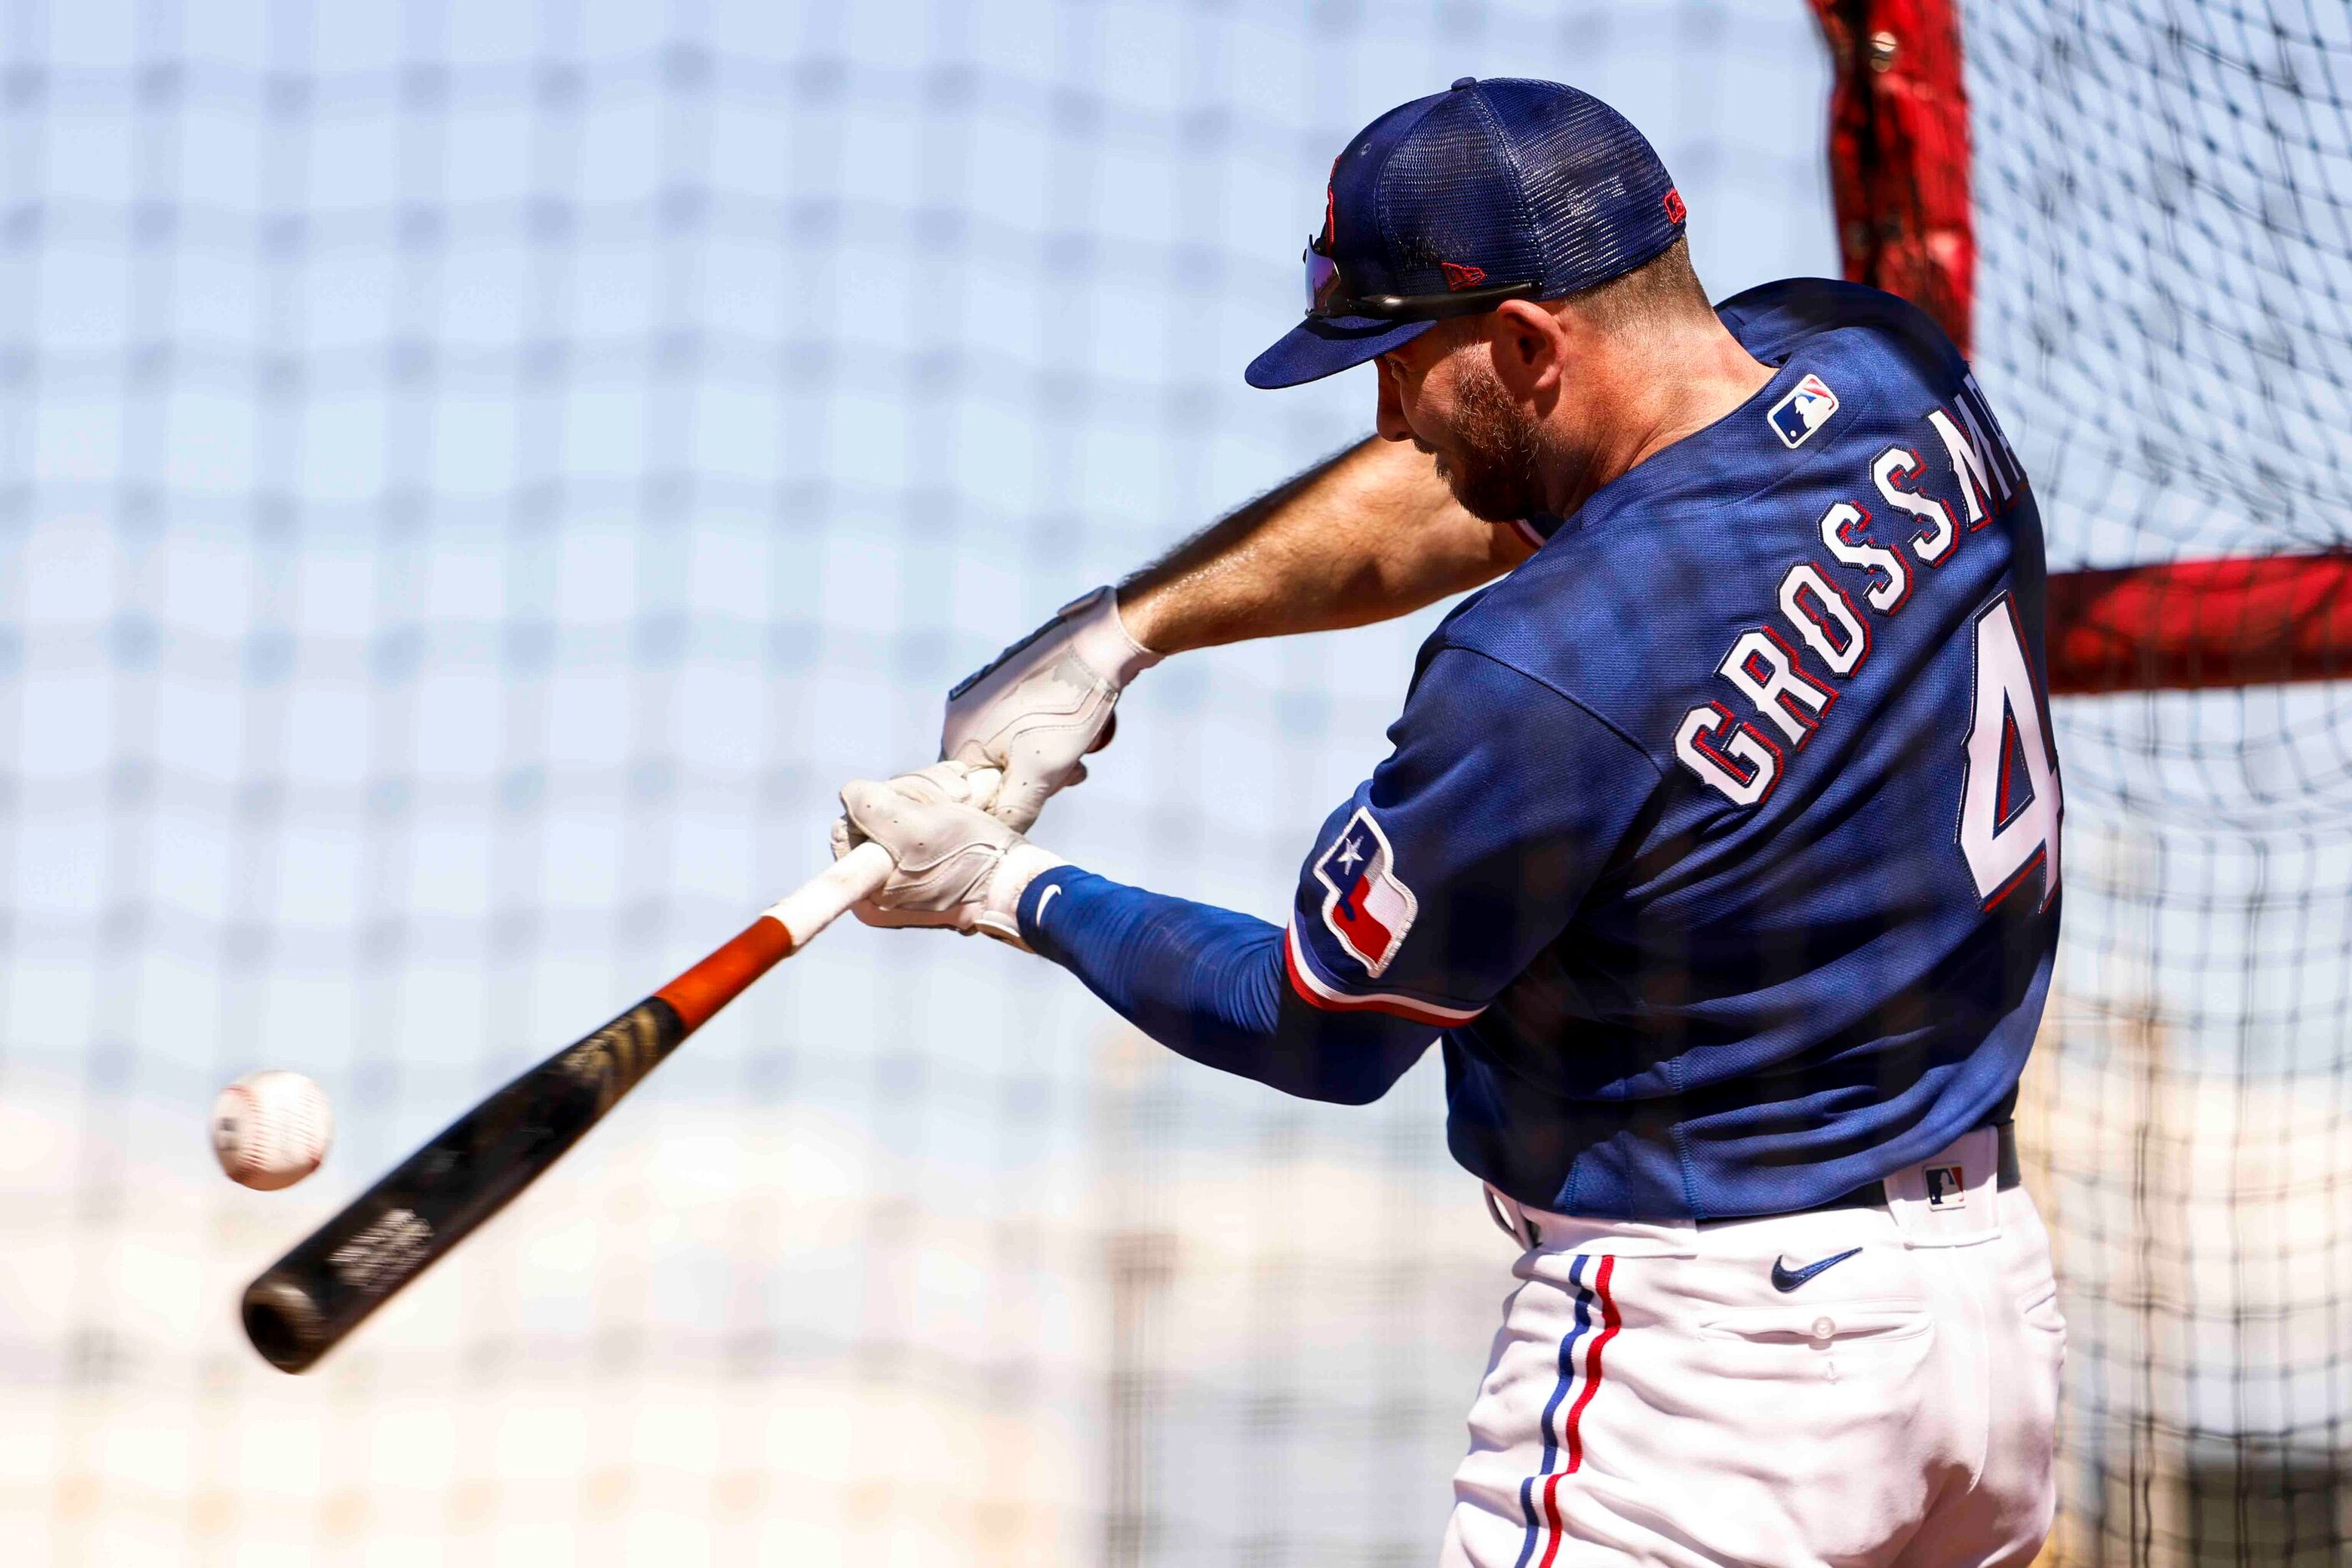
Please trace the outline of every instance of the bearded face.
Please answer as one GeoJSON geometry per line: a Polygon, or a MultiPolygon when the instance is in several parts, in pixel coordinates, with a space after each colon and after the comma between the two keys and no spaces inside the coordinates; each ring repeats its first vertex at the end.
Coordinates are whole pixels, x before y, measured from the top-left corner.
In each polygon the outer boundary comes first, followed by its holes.
{"type": "Polygon", "coordinates": [[[1538,478],[1540,437],[1534,420],[1511,398],[1491,369],[1475,355],[1463,355],[1449,426],[1440,437],[1443,445],[1416,441],[1435,455],[1437,474],[1447,482],[1457,502],[1474,516],[1489,522],[1508,522],[1545,510],[1545,492],[1538,478]]]}

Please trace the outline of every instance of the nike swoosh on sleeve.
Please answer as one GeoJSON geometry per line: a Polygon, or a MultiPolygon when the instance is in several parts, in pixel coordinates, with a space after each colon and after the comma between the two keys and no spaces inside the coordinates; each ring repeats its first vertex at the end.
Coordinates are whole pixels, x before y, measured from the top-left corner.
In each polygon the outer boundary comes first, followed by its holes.
{"type": "Polygon", "coordinates": [[[1041,927],[1044,922],[1046,909],[1052,900],[1063,889],[1059,884],[1053,884],[1042,892],[1032,918],[1034,923],[1041,927]]]}

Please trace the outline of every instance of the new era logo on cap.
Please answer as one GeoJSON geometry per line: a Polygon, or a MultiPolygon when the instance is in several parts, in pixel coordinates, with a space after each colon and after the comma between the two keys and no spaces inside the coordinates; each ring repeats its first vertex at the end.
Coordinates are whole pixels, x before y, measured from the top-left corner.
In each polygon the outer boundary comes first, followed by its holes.
{"type": "Polygon", "coordinates": [[[1834,392],[1816,374],[1807,373],[1796,386],[1768,409],[1768,419],[1785,447],[1794,450],[1833,415],[1840,405],[1834,392]]]}

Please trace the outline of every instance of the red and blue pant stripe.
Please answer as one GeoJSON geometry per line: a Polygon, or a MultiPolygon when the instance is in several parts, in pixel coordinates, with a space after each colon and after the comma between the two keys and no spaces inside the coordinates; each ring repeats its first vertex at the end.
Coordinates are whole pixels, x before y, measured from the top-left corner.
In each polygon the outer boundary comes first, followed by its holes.
{"type": "Polygon", "coordinates": [[[1560,1478],[1580,1469],[1584,1455],[1580,1419],[1603,1379],[1603,1351],[1622,1324],[1611,1287],[1615,1258],[1578,1255],[1570,1264],[1569,1282],[1575,1299],[1574,1323],[1559,1348],[1557,1382],[1541,1415],[1542,1457],[1538,1474],[1522,1482],[1519,1493],[1527,1536],[1514,1568],[1552,1568],[1561,1544],[1563,1527],[1557,1497],[1560,1478]],[[1597,1264],[1591,1286],[1586,1285],[1587,1265],[1597,1264]],[[1591,1333],[1597,1310],[1601,1326],[1597,1334],[1591,1333]],[[1580,1373],[1579,1350],[1585,1352],[1580,1373]]]}

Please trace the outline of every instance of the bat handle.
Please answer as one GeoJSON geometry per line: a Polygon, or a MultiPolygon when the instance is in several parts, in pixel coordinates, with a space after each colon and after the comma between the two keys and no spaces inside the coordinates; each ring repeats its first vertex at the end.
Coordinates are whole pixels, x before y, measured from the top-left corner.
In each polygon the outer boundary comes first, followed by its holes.
{"type": "MultiPolygon", "coordinates": [[[[681,1026],[678,1039],[693,1032],[772,966],[801,949],[853,906],[877,892],[889,878],[895,863],[882,845],[867,840],[769,908],[743,931],[655,994],[673,1010],[681,1026]]],[[[970,769],[974,804],[984,808],[993,801],[1002,773],[992,768],[970,769]]]]}
{"type": "MultiPolygon", "coordinates": [[[[824,870],[762,912],[764,918],[773,920],[787,931],[796,952],[853,906],[877,893],[886,882],[895,865],[883,846],[868,839],[853,849],[824,870]]],[[[1001,771],[992,767],[972,767],[969,771],[973,805],[983,810],[992,805],[1002,780],[1001,771]]]]}
{"type": "Polygon", "coordinates": [[[763,911],[763,917],[781,924],[790,936],[796,952],[856,904],[879,891],[894,868],[894,862],[884,846],[870,840],[857,846],[824,870],[763,911]]]}
{"type": "MultiPolygon", "coordinates": [[[[883,846],[869,839],[853,849],[824,870],[762,912],[764,918],[773,920],[789,932],[794,952],[801,948],[853,906],[879,891],[895,866],[883,846]]],[[[992,805],[1003,777],[1000,769],[983,766],[968,768],[973,805],[984,810],[992,805]]]]}

